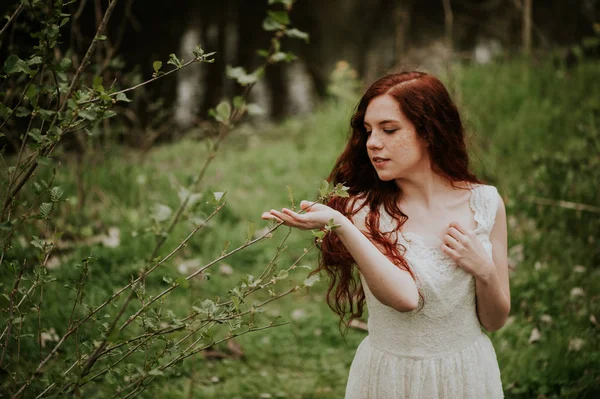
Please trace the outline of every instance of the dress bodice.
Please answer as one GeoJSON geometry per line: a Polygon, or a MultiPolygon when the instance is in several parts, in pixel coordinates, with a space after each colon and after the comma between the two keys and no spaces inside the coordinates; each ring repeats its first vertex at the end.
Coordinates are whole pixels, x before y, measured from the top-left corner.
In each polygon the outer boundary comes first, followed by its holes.
{"type": "MultiPolygon", "coordinates": [[[[379,302],[371,292],[362,275],[361,278],[369,312],[369,334],[371,344],[380,350],[408,357],[423,358],[443,356],[466,347],[483,334],[477,315],[474,277],[458,267],[452,259],[442,252],[441,245],[434,247],[426,245],[421,237],[412,233],[398,233],[398,242],[406,247],[405,257],[415,275],[421,298],[418,309],[411,312],[400,312],[379,302]]],[[[470,204],[476,224],[475,234],[491,257],[492,246],[489,237],[494,223],[499,197],[495,187],[486,185],[477,185],[471,189],[470,204]]],[[[392,231],[395,224],[388,213],[381,206],[380,211],[380,230],[385,231],[392,231]]]]}

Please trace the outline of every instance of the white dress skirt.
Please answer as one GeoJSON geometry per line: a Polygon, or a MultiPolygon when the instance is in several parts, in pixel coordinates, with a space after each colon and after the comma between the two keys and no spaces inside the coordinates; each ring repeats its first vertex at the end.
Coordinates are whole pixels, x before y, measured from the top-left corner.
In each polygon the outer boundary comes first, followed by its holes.
{"type": "MultiPolygon", "coordinates": [[[[496,355],[491,342],[482,330],[476,311],[474,277],[462,270],[436,246],[428,246],[417,234],[404,234],[398,239],[407,249],[405,256],[417,278],[417,283],[424,299],[423,306],[412,312],[399,312],[379,302],[373,295],[361,275],[369,313],[369,334],[359,346],[350,369],[346,390],[346,399],[493,399],[504,397],[496,355]]],[[[489,235],[494,224],[499,195],[494,186],[479,185],[472,188],[470,203],[477,225],[475,234],[491,257],[491,246],[489,235]]],[[[391,218],[381,207],[381,218],[382,230],[391,229],[391,218]]]]}

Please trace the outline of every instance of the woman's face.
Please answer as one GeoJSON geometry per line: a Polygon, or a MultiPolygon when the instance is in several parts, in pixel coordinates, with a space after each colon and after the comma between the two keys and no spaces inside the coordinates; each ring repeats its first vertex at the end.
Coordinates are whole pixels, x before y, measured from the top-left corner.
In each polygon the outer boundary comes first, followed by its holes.
{"type": "Polygon", "coordinates": [[[368,135],[367,146],[367,153],[381,180],[387,181],[406,177],[421,169],[430,167],[427,144],[417,133],[414,125],[401,111],[399,105],[395,99],[389,95],[384,95],[373,98],[365,111],[364,126],[368,135]]]}

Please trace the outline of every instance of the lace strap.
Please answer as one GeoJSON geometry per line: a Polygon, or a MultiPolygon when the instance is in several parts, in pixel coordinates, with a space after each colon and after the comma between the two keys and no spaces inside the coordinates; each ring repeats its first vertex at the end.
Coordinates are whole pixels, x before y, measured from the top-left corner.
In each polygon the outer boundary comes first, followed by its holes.
{"type": "Polygon", "coordinates": [[[488,185],[481,185],[474,188],[471,198],[471,205],[475,215],[474,216],[479,228],[483,230],[486,234],[490,234],[495,223],[495,218],[498,205],[499,195],[496,187],[488,185]]]}

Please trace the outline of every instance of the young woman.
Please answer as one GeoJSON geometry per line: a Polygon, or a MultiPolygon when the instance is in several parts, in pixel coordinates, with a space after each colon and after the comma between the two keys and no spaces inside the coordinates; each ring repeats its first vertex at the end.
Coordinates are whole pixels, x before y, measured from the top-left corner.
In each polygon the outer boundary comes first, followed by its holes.
{"type": "Polygon", "coordinates": [[[332,309],[341,316],[360,317],[366,299],[369,312],[369,334],[359,346],[350,370],[345,398],[370,399],[403,398],[491,399],[504,397],[494,346],[482,330],[495,331],[504,325],[510,311],[510,298],[507,259],[507,239],[506,216],[503,201],[494,187],[482,184],[470,170],[462,123],[458,112],[443,84],[433,76],[418,71],[386,75],[374,83],[363,96],[351,121],[351,135],[328,180],[349,187],[350,198],[334,197],[326,205],[304,201],[300,205],[307,213],[299,214],[288,209],[263,212],[262,219],[274,219],[301,229],[321,229],[332,219],[340,226],[324,237],[318,270],[324,270],[331,277],[327,298],[332,309]]]}

